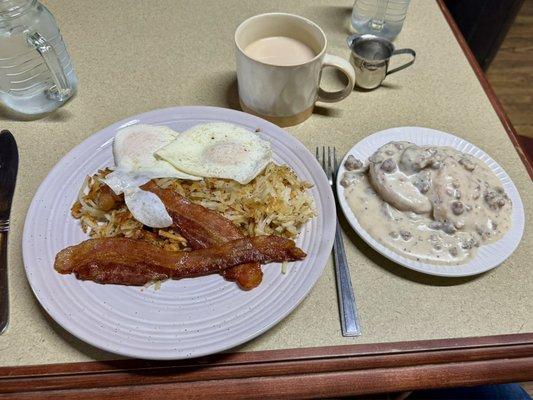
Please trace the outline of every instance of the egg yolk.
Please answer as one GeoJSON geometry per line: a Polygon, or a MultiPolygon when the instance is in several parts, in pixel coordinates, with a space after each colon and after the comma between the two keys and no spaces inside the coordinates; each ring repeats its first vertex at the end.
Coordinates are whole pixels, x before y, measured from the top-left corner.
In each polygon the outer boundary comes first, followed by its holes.
{"type": "Polygon", "coordinates": [[[236,143],[226,143],[218,143],[211,146],[204,150],[202,157],[205,162],[222,165],[233,165],[238,164],[240,160],[244,158],[248,150],[240,144],[236,143]]]}

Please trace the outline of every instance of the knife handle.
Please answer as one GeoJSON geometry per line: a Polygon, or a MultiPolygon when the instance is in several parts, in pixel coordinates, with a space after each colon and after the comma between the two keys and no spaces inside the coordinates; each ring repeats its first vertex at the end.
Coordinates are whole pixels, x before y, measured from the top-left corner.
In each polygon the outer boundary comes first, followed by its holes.
{"type": "Polygon", "coordinates": [[[9,302],[8,281],[7,258],[7,253],[8,231],[3,231],[5,232],[0,231],[0,333],[1,335],[8,325],[9,319],[9,302]]]}

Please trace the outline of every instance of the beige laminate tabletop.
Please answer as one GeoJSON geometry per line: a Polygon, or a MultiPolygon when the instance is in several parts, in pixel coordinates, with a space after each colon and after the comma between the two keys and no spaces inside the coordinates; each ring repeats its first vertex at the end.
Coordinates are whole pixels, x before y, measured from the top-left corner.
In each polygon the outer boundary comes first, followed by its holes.
{"type": "MultiPolygon", "coordinates": [[[[385,86],[373,92],[355,92],[343,102],[322,108],[303,124],[287,129],[310,149],[322,144],[335,144],[343,153],[359,140],[376,131],[396,126],[425,126],[453,133],[472,142],[487,152],[503,166],[518,187],[526,210],[526,227],[522,243],[513,255],[499,268],[477,277],[452,280],[421,275],[391,263],[373,251],[348,229],[345,241],[364,331],[360,338],[343,338],[340,333],[333,268],[330,260],[323,275],[306,300],[288,317],[273,329],[237,350],[245,351],[520,333],[533,331],[533,274],[531,268],[531,243],[533,231],[528,223],[533,215],[533,193],[527,172],[436,3],[429,0],[412,0],[404,29],[397,41],[398,47],[409,46],[417,50],[417,60],[413,67],[387,78],[385,86]]],[[[327,33],[331,54],[347,57],[346,39],[352,0],[188,1],[162,0],[147,1],[125,0],[108,1],[48,0],[44,4],[55,14],[74,61],[80,84],[78,96],[53,115],[33,122],[13,121],[0,116],[0,128],[12,130],[18,142],[20,154],[20,172],[14,201],[9,249],[9,270],[11,321],[7,331],[0,338],[0,366],[53,363],[113,359],[118,357],[90,347],[67,333],[46,315],[32,294],[24,273],[21,251],[22,229],[27,209],[40,183],[55,163],[73,147],[93,133],[120,119],[157,108],[184,105],[237,106],[232,36],[237,23],[252,15],[269,11],[282,11],[300,14],[317,22],[327,33]]]]}

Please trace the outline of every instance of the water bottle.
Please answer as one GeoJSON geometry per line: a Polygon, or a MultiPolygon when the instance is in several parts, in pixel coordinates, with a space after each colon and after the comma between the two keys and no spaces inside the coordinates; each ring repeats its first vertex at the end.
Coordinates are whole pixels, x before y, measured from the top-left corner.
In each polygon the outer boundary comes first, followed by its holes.
{"type": "Polygon", "coordinates": [[[5,114],[26,117],[41,116],[57,109],[75,94],[77,86],[77,80],[71,60],[56,23],[51,13],[41,4],[36,0],[0,0],[0,104],[5,114]]]}
{"type": "Polygon", "coordinates": [[[402,28],[407,12],[410,0],[355,0],[352,15],[352,27],[360,34],[364,34],[368,33],[385,38],[389,40],[393,40],[398,35],[402,28]]]}

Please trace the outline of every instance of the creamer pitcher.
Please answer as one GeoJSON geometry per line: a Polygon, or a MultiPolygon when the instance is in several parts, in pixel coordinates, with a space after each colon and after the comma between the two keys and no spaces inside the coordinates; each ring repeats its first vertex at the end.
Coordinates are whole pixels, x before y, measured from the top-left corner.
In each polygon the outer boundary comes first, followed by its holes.
{"type": "Polygon", "coordinates": [[[35,0],[0,0],[0,105],[10,114],[25,117],[38,116],[46,114],[60,107],[75,94],[77,86],[77,79],[68,53],[54,18],[47,8],[35,0]]]}

